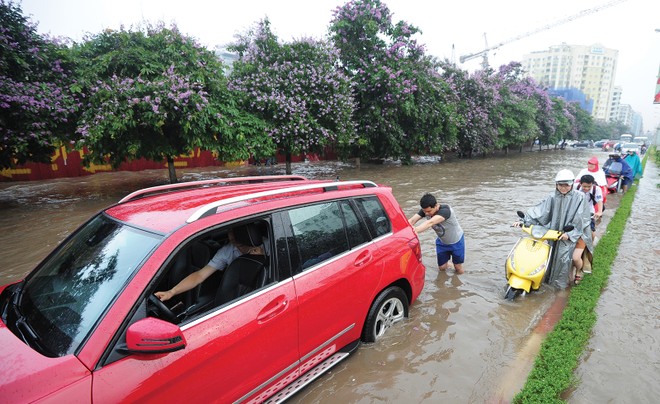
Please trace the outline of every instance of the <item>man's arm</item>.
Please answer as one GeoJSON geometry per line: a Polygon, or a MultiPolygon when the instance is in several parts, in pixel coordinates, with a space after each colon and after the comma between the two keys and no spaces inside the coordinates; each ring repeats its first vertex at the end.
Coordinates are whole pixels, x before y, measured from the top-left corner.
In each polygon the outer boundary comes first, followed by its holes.
{"type": "Polygon", "coordinates": [[[415,228],[415,233],[419,233],[428,229],[435,225],[445,221],[444,217],[436,214],[431,218],[415,228]]]}
{"type": "Polygon", "coordinates": [[[594,184],[595,189],[594,193],[595,193],[596,206],[595,207],[595,218],[597,219],[601,217],[603,213],[603,194],[601,189],[594,184]]]}
{"type": "Polygon", "coordinates": [[[161,301],[166,301],[170,299],[174,296],[192,289],[201,283],[217,270],[207,264],[205,267],[192,273],[182,280],[170,290],[156,292],[154,296],[158,297],[161,301]]]}
{"type": "Polygon", "coordinates": [[[411,225],[413,225],[419,221],[422,217],[417,213],[410,218],[408,220],[411,225]]]}

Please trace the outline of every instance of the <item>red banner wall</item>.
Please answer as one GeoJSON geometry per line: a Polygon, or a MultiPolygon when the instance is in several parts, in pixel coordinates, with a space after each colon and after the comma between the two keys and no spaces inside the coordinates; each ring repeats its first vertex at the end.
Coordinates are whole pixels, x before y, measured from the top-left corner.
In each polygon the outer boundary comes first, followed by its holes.
{"type": "MultiPolygon", "coordinates": [[[[21,181],[40,180],[57,178],[87,176],[98,172],[121,171],[139,171],[147,169],[167,169],[166,161],[158,162],[142,159],[123,163],[115,170],[109,165],[99,165],[93,164],[88,167],[82,166],[82,157],[85,151],[68,150],[63,146],[56,150],[51,159],[51,164],[37,163],[30,162],[12,169],[0,169],[0,181],[21,181]]],[[[212,152],[198,149],[188,155],[180,155],[174,159],[175,168],[190,168],[216,166],[224,166],[229,163],[218,160],[212,152]]],[[[315,154],[309,154],[305,156],[293,156],[291,161],[296,162],[302,161],[306,158],[311,161],[319,161],[319,156],[315,154]]],[[[245,165],[255,162],[251,161],[230,162],[234,164],[245,165]]],[[[279,163],[284,163],[285,157],[278,154],[276,158],[279,163]]],[[[334,159],[334,153],[330,152],[325,155],[334,159]]]]}

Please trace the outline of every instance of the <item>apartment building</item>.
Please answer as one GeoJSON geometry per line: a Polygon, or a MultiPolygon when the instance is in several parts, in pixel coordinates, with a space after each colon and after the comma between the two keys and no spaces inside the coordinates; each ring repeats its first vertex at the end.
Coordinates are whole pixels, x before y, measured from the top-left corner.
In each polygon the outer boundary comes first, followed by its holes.
{"type": "Polygon", "coordinates": [[[614,120],[622,123],[627,126],[631,127],[633,121],[634,113],[633,109],[632,109],[631,105],[627,104],[620,104],[618,107],[616,116],[614,120]]]}
{"type": "Polygon", "coordinates": [[[610,116],[608,120],[610,122],[618,120],[619,106],[621,102],[622,91],[623,93],[622,87],[618,86],[614,86],[613,88],[610,106],[610,116]]]}
{"type": "Polygon", "coordinates": [[[617,50],[609,49],[599,44],[587,46],[583,45],[569,45],[563,42],[561,45],[551,46],[548,50],[532,52],[523,56],[523,66],[531,77],[541,84],[551,89],[575,88],[581,90],[593,104],[592,116],[596,119],[610,121],[612,110],[612,102],[618,54],[617,50]]]}

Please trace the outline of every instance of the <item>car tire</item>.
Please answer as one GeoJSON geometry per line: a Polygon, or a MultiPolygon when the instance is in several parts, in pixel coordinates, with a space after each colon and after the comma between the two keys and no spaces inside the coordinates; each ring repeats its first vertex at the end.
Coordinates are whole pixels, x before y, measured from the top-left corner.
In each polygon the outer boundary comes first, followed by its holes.
{"type": "Polygon", "coordinates": [[[362,342],[374,342],[380,339],[392,325],[408,317],[409,305],[408,298],[404,291],[399,287],[395,286],[391,286],[380,293],[373,302],[366,319],[362,334],[362,342]]]}

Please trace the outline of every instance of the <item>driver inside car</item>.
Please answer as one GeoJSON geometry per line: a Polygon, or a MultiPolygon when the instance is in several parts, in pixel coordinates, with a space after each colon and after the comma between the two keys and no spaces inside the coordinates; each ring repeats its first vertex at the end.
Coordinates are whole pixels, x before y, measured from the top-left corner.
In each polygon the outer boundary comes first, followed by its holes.
{"type": "Polygon", "coordinates": [[[179,294],[192,289],[199,285],[216,271],[224,271],[234,259],[244,254],[262,255],[266,255],[264,244],[256,247],[249,246],[241,243],[236,239],[233,229],[230,229],[228,233],[229,242],[218,250],[206,266],[190,274],[169,290],[155,292],[155,296],[161,301],[166,301],[179,294]]]}

